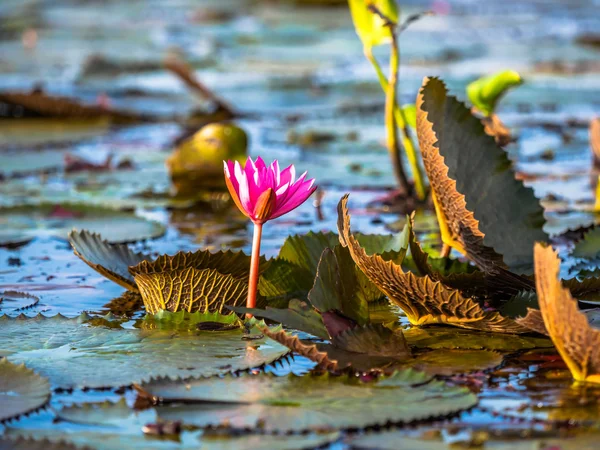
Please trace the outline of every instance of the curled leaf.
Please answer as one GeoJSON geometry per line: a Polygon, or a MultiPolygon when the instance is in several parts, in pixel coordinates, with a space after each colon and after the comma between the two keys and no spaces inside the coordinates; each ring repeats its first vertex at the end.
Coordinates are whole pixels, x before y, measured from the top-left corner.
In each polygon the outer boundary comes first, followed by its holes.
{"type": "Polygon", "coordinates": [[[560,266],[560,260],[557,253],[551,247],[536,243],[534,250],[536,283],[541,314],[547,331],[558,351],[576,380],[600,383],[600,331],[591,327],[586,316],[578,309],[577,302],[571,295],[568,289],[562,286],[559,278],[560,266]]]}
{"type": "Polygon", "coordinates": [[[351,233],[350,224],[350,216],[347,210],[347,195],[340,200],[338,207],[338,227],[340,234],[340,242],[348,248],[356,264],[374,284],[378,286],[387,296],[405,312],[409,321],[414,325],[421,325],[439,323],[443,323],[460,327],[488,331],[511,333],[526,332],[525,328],[502,316],[497,311],[486,311],[472,298],[463,296],[460,291],[446,287],[441,281],[436,281],[427,275],[419,277],[410,272],[404,272],[401,266],[391,261],[385,261],[378,255],[369,256],[351,233]]]}
{"type": "Polygon", "coordinates": [[[543,211],[531,188],[526,188],[521,181],[515,180],[510,162],[504,150],[498,147],[490,136],[486,135],[480,122],[465,106],[447,93],[444,83],[437,78],[425,79],[417,99],[417,132],[424,163],[431,184],[436,211],[443,241],[466,255],[481,269],[491,273],[501,268],[508,268],[519,273],[529,273],[532,267],[531,249],[535,241],[547,241],[547,235],[542,229],[544,221],[543,211]]]}
{"type": "MultiPolygon", "coordinates": [[[[244,253],[231,251],[212,253],[208,251],[199,251],[195,252],[180,252],[173,256],[163,255],[151,262],[146,260],[129,269],[139,289],[148,312],[154,314],[161,310],[176,312],[182,310],[190,312],[222,312],[225,305],[232,306],[239,306],[245,303],[250,260],[244,253]]],[[[268,264],[263,258],[261,262],[261,271],[264,271],[268,264]]]]}
{"type": "Polygon", "coordinates": [[[130,250],[126,244],[112,244],[102,239],[100,234],[91,232],[84,230],[79,231],[74,230],[69,233],[69,241],[76,255],[92,268],[107,278],[122,286],[130,291],[137,292],[138,290],[133,277],[129,272],[129,267],[137,265],[143,261],[151,261],[150,256],[142,253],[136,253],[130,250]]]}
{"type": "Polygon", "coordinates": [[[4,313],[11,312],[17,312],[26,310],[35,306],[39,303],[39,297],[24,292],[12,291],[0,292],[0,312],[4,313]]]}
{"type": "Polygon", "coordinates": [[[390,31],[383,18],[369,9],[369,4],[373,4],[384,15],[392,21],[397,23],[398,19],[398,12],[396,2],[392,0],[373,0],[369,2],[362,0],[349,0],[349,4],[356,33],[362,41],[364,47],[369,48],[383,44],[391,40],[390,31]]]}
{"type": "Polygon", "coordinates": [[[47,379],[42,377],[26,367],[22,364],[16,365],[5,359],[0,359],[0,423],[34,411],[44,406],[49,401],[51,393],[50,389],[50,385],[47,379]]]}
{"type": "Polygon", "coordinates": [[[499,100],[509,89],[517,86],[523,83],[521,76],[515,70],[505,70],[491,75],[482,77],[470,83],[466,89],[469,99],[475,107],[487,116],[491,115],[494,111],[499,100]]]}
{"type": "Polygon", "coordinates": [[[294,352],[309,359],[317,364],[316,368],[334,372],[338,370],[338,365],[336,360],[330,360],[326,352],[322,352],[318,350],[317,345],[308,345],[304,343],[296,336],[289,334],[285,330],[273,331],[270,330],[266,327],[261,328],[261,332],[265,335],[288,348],[294,352]]]}

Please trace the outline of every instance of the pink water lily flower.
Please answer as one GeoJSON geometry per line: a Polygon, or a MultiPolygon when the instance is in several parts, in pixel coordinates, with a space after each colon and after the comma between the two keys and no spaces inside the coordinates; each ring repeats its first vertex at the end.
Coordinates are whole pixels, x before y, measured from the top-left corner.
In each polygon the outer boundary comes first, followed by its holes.
{"type": "Polygon", "coordinates": [[[281,216],[291,211],[304,203],[317,188],[314,184],[314,179],[306,179],[306,171],[297,180],[293,164],[281,171],[277,159],[267,166],[260,156],[254,161],[249,157],[243,169],[239,162],[228,161],[224,163],[225,178],[230,193],[238,208],[255,223],[262,223],[281,216]]]}
{"type": "Polygon", "coordinates": [[[254,230],[247,307],[254,308],[256,304],[256,300],[258,284],[258,273],[260,254],[260,246],[263,224],[269,220],[279,217],[291,211],[304,203],[317,188],[314,184],[314,179],[306,180],[306,171],[297,179],[293,164],[281,171],[277,159],[268,166],[259,156],[254,162],[249,156],[244,168],[238,162],[228,161],[223,163],[226,183],[233,200],[240,210],[254,222],[254,230]]]}

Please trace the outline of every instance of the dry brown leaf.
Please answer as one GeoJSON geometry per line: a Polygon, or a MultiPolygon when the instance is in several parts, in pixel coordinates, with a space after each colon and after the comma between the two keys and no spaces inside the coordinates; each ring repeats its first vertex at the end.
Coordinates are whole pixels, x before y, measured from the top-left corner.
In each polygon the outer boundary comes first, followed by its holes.
{"type": "Polygon", "coordinates": [[[153,262],[143,261],[136,266],[129,269],[142,295],[147,312],[153,314],[161,310],[176,312],[182,310],[192,312],[222,312],[225,305],[238,306],[245,304],[248,287],[247,283],[248,269],[242,270],[247,256],[241,253],[223,252],[213,254],[207,251],[200,251],[193,253],[180,252],[173,256],[163,255],[153,262]]]}
{"type": "Polygon", "coordinates": [[[546,329],[542,315],[540,310],[529,308],[528,307],[526,317],[521,317],[516,319],[516,322],[525,327],[531,330],[540,334],[548,335],[548,331],[546,329]]]}
{"type": "Polygon", "coordinates": [[[464,328],[507,333],[520,333],[528,330],[495,311],[485,311],[473,298],[465,297],[457,290],[446,287],[441,281],[437,281],[426,275],[421,277],[409,272],[404,272],[401,266],[390,261],[385,261],[378,255],[368,255],[351,233],[350,218],[347,207],[348,195],[344,195],[338,205],[338,227],[341,244],[348,247],[355,263],[375,285],[405,312],[412,325],[438,324],[442,323],[464,328]]]}
{"type": "Polygon", "coordinates": [[[550,247],[537,243],[534,249],[536,285],[541,314],[546,328],[551,339],[576,380],[600,383],[600,331],[591,327],[585,315],[578,309],[577,302],[571,295],[568,289],[563,286],[559,278],[560,266],[560,260],[557,253],[550,247]]]}
{"type": "Polygon", "coordinates": [[[271,331],[266,326],[260,330],[263,334],[285,346],[302,356],[303,356],[316,363],[318,369],[334,372],[338,371],[338,363],[334,360],[330,360],[327,353],[319,351],[316,345],[309,345],[305,344],[296,336],[287,333],[283,330],[276,332],[271,331]]]}
{"type": "Polygon", "coordinates": [[[486,134],[495,138],[496,142],[499,146],[503,146],[507,145],[512,141],[512,137],[510,131],[495,113],[489,116],[482,119],[482,123],[484,126],[484,130],[486,134]]]}

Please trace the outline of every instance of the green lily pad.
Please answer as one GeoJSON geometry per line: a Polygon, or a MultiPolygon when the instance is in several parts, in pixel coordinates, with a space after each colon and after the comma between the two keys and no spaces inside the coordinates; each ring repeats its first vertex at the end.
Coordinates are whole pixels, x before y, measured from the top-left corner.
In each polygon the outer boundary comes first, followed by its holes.
{"type": "Polygon", "coordinates": [[[60,420],[57,424],[52,417],[37,418],[37,420],[19,423],[7,428],[4,440],[0,440],[0,449],[41,449],[60,450],[64,444],[70,449],[72,444],[78,448],[96,448],[110,450],[120,450],[126,448],[141,448],[150,450],[189,449],[199,449],[218,450],[267,448],[277,450],[282,450],[319,447],[336,441],[341,435],[337,432],[289,436],[278,436],[259,434],[237,434],[226,430],[204,431],[183,431],[178,434],[155,435],[143,432],[155,426],[160,427],[155,409],[148,409],[137,412],[129,408],[124,400],[117,402],[91,403],[66,407],[56,413],[60,420]],[[11,442],[53,443],[55,447],[10,447],[11,442]]]}
{"type": "Polygon", "coordinates": [[[0,423],[27,414],[40,408],[47,404],[50,399],[51,392],[49,381],[21,364],[17,365],[10,362],[3,358],[0,362],[0,423]]]}
{"type": "Polygon", "coordinates": [[[447,376],[489,370],[499,366],[503,362],[503,357],[499,352],[484,350],[456,350],[440,349],[418,355],[410,362],[410,366],[431,374],[447,376]]]}
{"type": "Polygon", "coordinates": [[[85,229],[91,232],[102,233],[109,243],[120,243],[133,242],[162,236],[165,232],[164,226],[160,223],[147,220],[132,213],[108,208],[88,206],[80,204],[67,204],[57,205],[44,203],[37,205],[18,206],[0,209],[0,225],[3,229],[4,237],[10,238],[10,233],[34,237],[49,236],[67,240],[69,232],[73,229],[85,229]]]}
{"type": "Polygon", "coordinates": [[[466,330],[444,327],[430,327],[424,328],[416,327],[412,327],[404,332],[404,336],[408,344],[420,348],[445,349],[471,349],[505,351],[509,352],[526,349],[553,347],[552,341],[547,338],[534,337],[519,335],[504,335],[466,330]]]}
{"type": "Polygon", "coordinates": [[[58,315],[49,318],[39,314],[34,318],[19,317],[14,319],[4,316],[0,317],[0,356],[4,356],[14,363],[21,363],[47,377],[54,388],[94,388],[123,386],[156,376],[207,376],[256,367],[273,362],[288,352],[286,348],[270,340],[262,339],[246,341],[241,329],[216,333],[205,331],[175,333],[171,330],[123,329],[116,323],[112,327],[100,326],[90,326],[91,317],[84,315],[74,320],[58,315]]]}
{"type": "Polygon", "coordinates": [[[145,329],[178,330],[191,330],[218,331],[224,331],[242,327],[242,322],[237,315],[232,313],[225,315],[217,312],[207,313],[203,313],[198,311],[194,313],[183,311],[173,312],[162,310],[155,314],[147,314],[144,318],[141,327],[145,329]]]}
{"type": "Polygon", "coordinates": [[[322,339],[329,339],[329,334],[326,329],[320,314],[310,305],[298,299],[291,299],[287,309],[272,308],[268,307],[264,310],[256,308],[234,307],[230,308],[234,311],[241,314],[250,313],[256,316],[278,322],[290,328],[300,330],[322,339]]]}
{"type": "Polygon", "coordinates": [[[199,426],[216,426],[226,424],[238,428],[253,428],[260,426],[262,430],[269,432],[280,432],[310,430],[355,429],[387,423],[403,423],[445,416],[474,406],[477,402],[476,396],[464,388],[450,386],[442,382],[433,380],[426,374],[409,370],[395,373],[376,382],[364,383],[352,375],[334,376],[330,374],[278,377],[267,374],[252,376],[178,380],[163,379],[153,380],[140,386],[141,395],[164,401],[172,400],[178,402],[179,406],[168,405],[157,409],[160,418],[168,420],[185,419],[187,423],[199,426]]]}
{"type": "Polygon", "coordinates": [[[15,291],[5,291],[0,293],[0,313],[5,313],[22,311],[33,307],[39,303],[39,297],[27,293],[15,291]]]}
{"type": "Polygon", "coordinates": [[[579,258],[590,260],[594,260],[600,258],[600,227],[593,227],[583,235],[583,236],[575,245],[571,253],[572,257],[579,258]]]}

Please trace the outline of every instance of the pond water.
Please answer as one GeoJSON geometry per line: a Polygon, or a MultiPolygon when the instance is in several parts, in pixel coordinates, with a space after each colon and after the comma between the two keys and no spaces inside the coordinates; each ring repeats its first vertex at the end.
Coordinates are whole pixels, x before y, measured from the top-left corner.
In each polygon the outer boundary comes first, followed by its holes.
{"type": "MultiPolygon", "coordinates": [[[[319,210],[309,201],[290,214],[265,225],[263,251],[274,257],[288,234],[336,230],[337,202],[349,191],[354,230],[369,233],[396,232],[405,216],[372,203],[390,193],[395,185],[384,143],[383,96],[370,64],[364,58],[346,6],[315,7],[292,1],[223,0],[133,1],[129,2],[5,0],[0,5],[0,91],[27,91],[41,86],[45,92],[154,116],[155,122],[127,126],[19,119],[19,111],[0,109],[0,239],[1,243],[26,243],[0,247],[0,290],[30,291],[41,299],[29,309],[4,312],[9,315],[61,314],[74,318],[84,311],[107,313],[107,303],[125,290],[101,276],[74,255],[64,236],[82,206],[99,208],[91,220],[108,235],[114,227],[159,237],[132,244],[133,249],[159,254],[202,248],[251,250],[251,225],[234,209],[217,205],[190,206],[170,200],[170,180],[164,162],[186,129],[186,116],[211,106],[191,93],[162,63],[167,52],[180,52],[195,68],[199,79],[242,114],[236,123],[250,134],[249,154],[294,165],[316,179],[324,195],[319,210]],[[65,153],[99,163],[112,153],[116,161],[131,161],[133,170],[65,173],[65,153]],[[124,217],[107,214],[102,208],[119,206],[131,212],[124,217]]],[[[466,84],[479,76],[507,68],[519,70],[526,82],[503,98],[497,113],[518,139],[506,148],[519,174],[544,202],[548,231],[555,233],[595,223],[591,156],[587,122],[600,112],[600,20],[598,0],[544,0],[491,2],[410,0],[402,3],[403,17],[432,8],[437,14],[414,23],[401,36],[400,103],[412,103],[424,76],[442,76],[453,94],[464,101],[466,84]],[[596,37],[595,45],[582,43],[582,36],[596,37]]],[[[485,430],[503,439],[525,436],[560,437],[576,424],[599,424],[597,397],[586,395],[588,403],[578,409],[571,405],[575,398],[565,366],[553,350],[522,352],[512,353],[498,369],[448,378],[478,391],[479,406],[441,424],[426,424],[401,435],[404,440],[426,435],[433,449],[441,436],[450,443],[485,430]]],[[[122,393],[78,391],[54,395],[51,406],[57,410],[66,404],[121,398],[122,393]]],[[[419,236],[440,248],[437,226],[432,211],[419,211],[415,219],[419,236]]],[[[312,363],[298,358],[266,371],[306,373],[312,363]]],[[[21,420],[18,425],[48,427],[54,413],[48,410],[21,420]]],[[[393,448],[368,439],[355,445],[367,448],[393,448]]],[[[336,448],[352,446],[345,435],[332,439],[336,448]]],[[[376,55],[385,63],[387,48],[380,48],[376,55]]],[[[128,389],[124,395],[131,404],[136,394],[128,389]]],[[[164,442],[164,448],[178,448],[176,443],[164,442]]]]}

